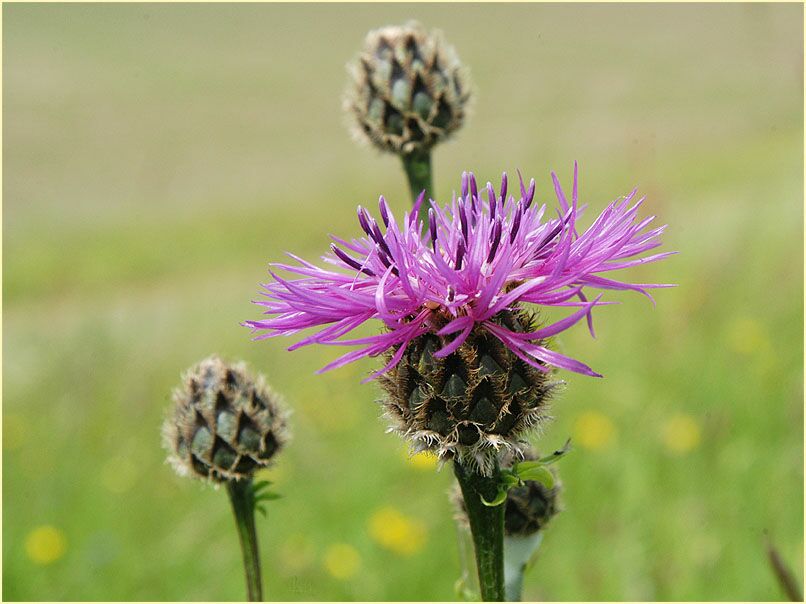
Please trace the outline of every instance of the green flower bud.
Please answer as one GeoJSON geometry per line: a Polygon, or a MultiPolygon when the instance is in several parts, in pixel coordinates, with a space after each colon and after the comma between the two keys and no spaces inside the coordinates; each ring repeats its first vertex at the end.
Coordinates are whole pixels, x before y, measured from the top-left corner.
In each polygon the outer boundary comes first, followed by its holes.
{"type": "Polygon", "coordinates": [[[427,32],[419,23],[409,22],[402,26],[390,26],[370,31],[366,38],[364,50],[348,68],[352,80],[345,96],[344,107],[354,122],[353,131],[356,139],[370,142],[383,151],[404,154],[428,150],[460,128],[464,120],[471,94],[467,75],[452,46],[444,42],[439,32],[427,32]]]}
{"type": "Polygon", "coordinates": [[[182,386],[173,392],[174,408],[163,424],[163,444],[170,454],[168,460],[180,475],[189,475],[218,482],[250,478],[256,470],[268,466],[272,459],[288,440],[287,413],[279,397],[266,385],[262,375],[255,379],[248,373],[244,364],[227,364],[215,355],[202,361],[185,374],[182,386]]]}

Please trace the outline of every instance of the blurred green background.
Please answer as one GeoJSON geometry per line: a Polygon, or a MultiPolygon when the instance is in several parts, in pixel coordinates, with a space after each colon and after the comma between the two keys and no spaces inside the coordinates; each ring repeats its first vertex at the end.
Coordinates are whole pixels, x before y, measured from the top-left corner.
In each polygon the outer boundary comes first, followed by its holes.
{"type": "Polygon", "coordinates": [[[225,493],[176,476],[165,463],[158,430],[181,371],[212,352],[246,360],[265,375],[292,405],[295,438],[269,476],[283,496],[259,523],[267,596],[284,600],[450,600],[461,568],[447,495],[453,474],[423,458],[408,459],[400,438],[384,433],[375,386],[358,384],[374,364],[368,360],[321,376],[312,373],[340,351],[319,347],[287,353],[291,339],[253,343],[239,321],[260,316],[252,303],[268,264],[290,249],[312,260],[328,248],[327,234],[356,234],[355,208],[384,194],[400,212],[409,200],[398,160],[351,143],[340,108],[346,62],[356,54],[368,29],[413,18],[444,31],[472,72],[477,94],[472,116],[456,139],[435,151],[436,195],[445,200],[468,168],[486,182],[518,168],[538,181],[538,199],[552,204],[551,168],[567,183],[574,159],[581,163],[581,197],[596,211],[637,184],[648,199],[642,211],[669,224],[664,246],[682,254],[631,273],[635,279],[680,284],[657,294],[657,309],[638,295],[609,295],[623,304],[599,309],[596,341],[580,325],[562,335],[557,345],[606,375],[603,381],[571,375],[537,444],[548,451],[573,436],[576,450],[561,463],[566,508],[546,534],[541,557],[526,582],[526,599],[771,600],[783,598],[764,557],[763,532],[768,531],[803,580],[803,7],[797,4],[645,5],[107,5],[7,4],[3,6],[3,598],[7,600],[231,600],[245,597],[238,546],[225,493]]]}

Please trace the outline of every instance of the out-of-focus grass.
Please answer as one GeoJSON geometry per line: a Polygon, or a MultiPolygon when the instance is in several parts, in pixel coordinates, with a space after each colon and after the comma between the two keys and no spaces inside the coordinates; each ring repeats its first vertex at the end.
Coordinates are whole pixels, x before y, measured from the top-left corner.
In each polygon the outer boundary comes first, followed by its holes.
{"type": "Polygon", "coordinates": [[[321,348],[285,353],[285,341],[252,343],[238,323],[259,313],[251,304],[267,263],[290,249],[313,259],[327,246],[326,233],[353,233],[353,209],[383,193],[401,210],[406,201],[405,183],[395,160],[353,147],[343,127],[338,100],[345,80],[344,67],[368,28],[413,17],[443,29],[472,71],[479,92],[473,116],[455,142],[436,151],[437,189],[443,198],[468,168],[487,180],[516,167],[537,178],[540,199],[551,201],[550,167],[567,179],[573,159],[581,161],[581,193],[593,212],[637,184],[649,196],[643,210],[670,224],[665,245],[681,255],[632,273],[637,280],[679,282],[679,288],[658,292],[656,309],[637,295],[598,312],[596,341],[578,326],[556,342],[606,375],[604,381],[572,376],[539,443],[547,450],[574,436],[578,449],[561,463],[566,508],[549,530],[539,562],[526,582],[527,599],[777,599],[782,596],[765,561],[762,533],[767,529],[795,569],[803,566],[802,7],[791,5],[358,5],[350,7],[311,5],[5,5],[4,10],[4,196],[3,599],[230,599],[244,597],[239,554],[225,495],[172,475],[159,446],[159,424],[180,371],[212,351],[249,360],[293,405],[295,440],[269,475],[284,495],[258,523],[270,599],[451,599],[459,562],[447,492],[452,473],[407,461],[398,437],[384,434],[372,386],[358,385],[372,365],[367,361],[318,377],[311,375],[338,352],[321,348]],[[404,518],[396,536],[379,537],[377,526],[390,507],[404,518]],[[409,530],[410,548],[392,547],[409,530]]]}

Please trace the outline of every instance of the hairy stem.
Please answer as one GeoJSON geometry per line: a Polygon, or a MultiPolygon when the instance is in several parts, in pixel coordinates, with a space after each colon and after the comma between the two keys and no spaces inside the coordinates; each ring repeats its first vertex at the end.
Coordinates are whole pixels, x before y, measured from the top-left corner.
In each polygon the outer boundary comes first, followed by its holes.
{"type": "Polygon", "coordinates": [[[428,200],[433,197],[431,155],[430,150],[425,150],[401,155],[402,162],[408,179],[412,197],[413,204],[422,191],[425,191],[425,198],[420,207],[419,214],[419,220],[423,221],[427,231],[428,226],[428,211],[429,207],[428,200]]]}
{"type": "Polygon", "coordinates": [[[231,480],[226,483],[235,518],[243,557],[248,601],[262,601],[262,586],[258,546],[255,527],[254,508],[254,496],[252,490],[252,480],[231,480]]]}
{"type": "Polygon", "coordinates": [[[503,547],[504,525],[504,504],[489,508],[482,501],[482,497],[489,502],[495,499],[498,489],[498,469],[497,464],[492,477],[483,477],[461,466],[458,461],[454,460],[454,472],[462,491],[474,544],[481,596],[483,601],[505,601],[504,578],[504,556],[503,547]]]}

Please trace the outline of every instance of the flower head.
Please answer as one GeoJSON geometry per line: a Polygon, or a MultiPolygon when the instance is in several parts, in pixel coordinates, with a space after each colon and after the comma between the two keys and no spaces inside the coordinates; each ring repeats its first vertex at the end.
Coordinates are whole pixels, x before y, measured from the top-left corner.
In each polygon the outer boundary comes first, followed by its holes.
{"type": "Polygon", "coordinates": [[[353,133],[357,140],[370,142],[380,150],[397,154],[405,154],[427,150],[448,137],[462,126],[470,97],[470,87],[466,73],[453,47],[445,42],[438,31],[428,32],[419,23],[411,21],[401,26],[390,26],[370,31],[366,38],[363,52],[349,67],[351,81],[345,96],[344,107],[352,121],[353,133]]]}
{"type": "Polygon", "coordinates": [[[186,372],[182,386],[173,392],[174,405],[163,425],[163,444],[169,452],[169,461],[179,474],[219,482],[249,478],[259,469],[269,466],[288,439],[287,418],[288,414],[278,395],[267,386],[262,376],[255,378],[247,371],[244,363],[228,364],[215,355],[205,359],[186,372]]]}
{"type": "Polygon", "coordinates": [[[246,322],[257,334],[257,339],[280,335],[292,335],[308,328],[320,329],[291,346],[290,350],[314,343],[360,346],[327,365],[321,371],[338,367],[360,358],[390,352],[389,363],[371,377],[385,373],[400,362],[410,343],[425,334],[434,334],[441,344],[432,356],[443,359],[458,350],[473,332],[483,332],[499,340],[520,360],[545,373],[552,366],[592,376],[600,376],[582,362],[548,349],[543,341],[585,318],[593,335],[591,310],[596,306],[611,303],[587,296],[586,289],[637,291],[651,298],[648,290],[667,285],[629,283],[611,278],[610,273],[665,257],[674,252],[645,254],[660,245],[659,238],[665,227],[648,228],[654,217],[638,220],[637,215],[644,198],[636,200],[636,191],[609,204],[584,232],[577,224],[584,208],[578,206],[576,163],[570,203],[555,174],[551,174],[559,206],[556,217],[551,217],[545,204],[536,204],[534,179],[526,186],[520,177],[516,198],[504,173],[498,192],[489,181],[481,192],[472,173],[462,175],[461,193],[443,208],[431,200],[428,225],[416,221],[423,195],[399,223],[383,197],[379,201],[380,223],[364,208],[358,207],[358,220],[364,236],[346,241],[335,236],[330,253],[322,257],[331,268],[323,268],[289,254],[299,265],[273,265],[300,277],[288,280],[271,271],[274,281],[263,285],[265,300],[256,301],[271,318],[246,322]],[[501,313],[523,309],[525,304],[577,308],[556,323],[525,331],[508,327],[501,313]],[[361,338],[342,337],[369,319],[380,319],[386,328],[381,333],[361,338]]]}

